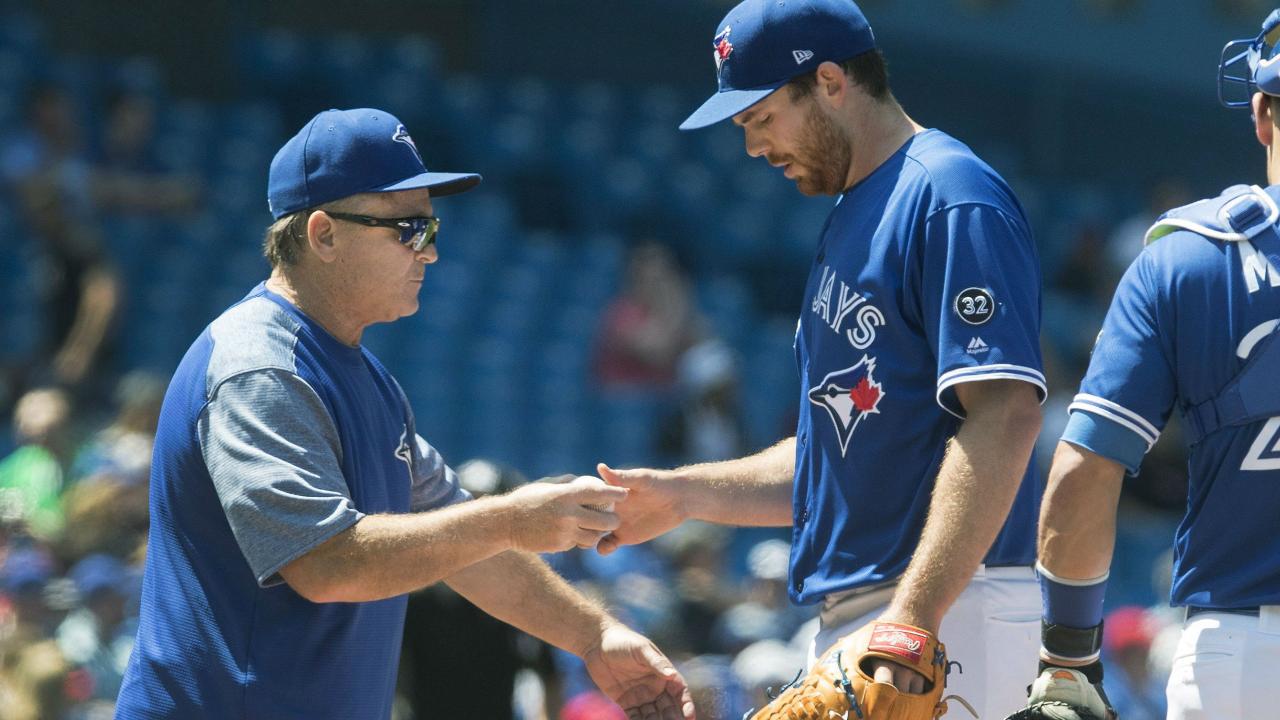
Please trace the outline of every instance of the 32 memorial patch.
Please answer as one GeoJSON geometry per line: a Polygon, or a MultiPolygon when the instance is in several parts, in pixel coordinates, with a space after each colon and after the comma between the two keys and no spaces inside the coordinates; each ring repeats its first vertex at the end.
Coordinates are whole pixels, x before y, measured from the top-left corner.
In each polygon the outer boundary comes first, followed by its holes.
{"type": "Polygon", "coordinates": [[[983,288],[971,287],[960,292],[956,297],[954,303],[955,312],[965,323],[976,326],[986,324],[994,315],[995,303],[991,294],[983,288]]]}

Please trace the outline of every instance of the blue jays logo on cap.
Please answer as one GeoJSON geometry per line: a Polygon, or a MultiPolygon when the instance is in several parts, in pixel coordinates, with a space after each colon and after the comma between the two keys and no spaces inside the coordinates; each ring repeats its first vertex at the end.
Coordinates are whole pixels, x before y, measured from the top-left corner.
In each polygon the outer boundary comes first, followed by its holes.
{"type": "Polygon", "coordinates": [[[713,41],[713,47],[714,59],[717,70],[717,76],[721,72],[724,61],[728,59],[733,50],[733,46],[728,39],[731,32],[731,26],[726,26],[720,33],[716,35],[713,41]]]}
{"type": "Polygon", "coordinates": [[[398,124],[395,132],[392,137],[393,141],[404,143],[410,147],[420,162],[422,162],[421,156],[414,142],[403,124],[398,124]]]}
{"type": "Polygon", "coordinates": [[[680,125],[682,131],[704,127],[736,115],[763,99],[801,73],[809,72],[825,61],[842,62],[875,48],[875,39],[866,19],[854,0],[745,0],[729,12],[718,25],[712,41],[719,90],[680,125]]]}
{"type": "Polygon", "coordinates": [[[880,413],[878,407],[885,394],[882,385],[874,379],[876,358],[863,355],[860,361],[851,367],[830,373],[816,386],[809,391],[808,396],[812,403],[826,409],[833,423],[840,443],[841,455],[845,456],[848,445],[854,431],[866,416],[880,413]]]}

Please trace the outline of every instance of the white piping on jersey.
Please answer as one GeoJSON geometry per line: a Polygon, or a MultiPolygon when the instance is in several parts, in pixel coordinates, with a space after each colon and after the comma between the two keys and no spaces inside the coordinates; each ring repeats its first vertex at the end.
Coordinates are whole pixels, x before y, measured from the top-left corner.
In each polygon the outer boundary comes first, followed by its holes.
{"type": "Polygon", "coordinates": [[[1159,432],[1147,421],[1126,408],[1096,396],[1079,394],[1068,407],[1068,412],[1077,411],[1083,411],[1103,417],[1119,424],[1129,429],[1146,442],[1148,452],[1158,439],[1159,432]]]}
{"type": "Polygon", "coordinates": [[[964,419],[964,417],[947,407],[942,401],[942,394],[948,388],[958,384],[999,379],[1013,379],[1028,382],[1038,387],[1040,391],[1040,401],[1042,405],[1047,397],[1047,386],[1043,374],[1033,368],[1008,364],[995,364],[981,366],[961,368],[944,373],[938,380],[935,400],[940,407],[957,418],[964,419]]]}
{"type": "Polygon", "coordinates": [[[1280,325],[1280,320],[1270,320],[1262,323],[1246,334],[1239,344],[1236,354],[1241,359],[1247,359],[1256,344],[1274,331],[1277,325],[1280,325]]]}
{"type": "Polygon", "coordinates": [[[1042,373],[1032,368],[1010,364],[992,364],[960,368],[946,372],[938,378],[939,384],[945,384],[955,377],[970,374],[983,374],[995,371],[1005,371],[1025,373],[1033,377],[1043,384],[1045,379],[1042,373]]]}
{"type": "Polygon", "coordinates": [[[1086,403],[1093,404],[1118,413],[1141,426],[1145,430],[1145,434],[1153,438],[1158,437],[1160,432],[1154,425],[1138,413],[1123,406],[1100,396],[1086,393],[1078,393],[1073,399],[1073,403],[1086,403]]]}
{"type": "MultiPolygon", "coordinates": [[[[1179,218],[1167,218],[1158,221],[1148,230],[1144,237],[1144,245],[1153,242],[1152,233],[1160,227],[1171,226],[1188,230],[1207,237],[1230,242],[1247,241],[1251,236],[1243,233],[1218,231],[1197,223],[1179,218]]],[[[1268,209],[1268,217],[1265,223],[1259,223],[1256,227],[1273,226],[1280,217],[1280,209],[1275,202],[1263,189],[1256,185],[1251,185],[1251,194],[1242,194],[1223,206],[1219,212],[1219,218],[1223,220],[1224,226],[1230,227],[1229,222],[1225,220],[1227,210],[1237,202],[1253,197],[1258,198],[1268,209]]]]}

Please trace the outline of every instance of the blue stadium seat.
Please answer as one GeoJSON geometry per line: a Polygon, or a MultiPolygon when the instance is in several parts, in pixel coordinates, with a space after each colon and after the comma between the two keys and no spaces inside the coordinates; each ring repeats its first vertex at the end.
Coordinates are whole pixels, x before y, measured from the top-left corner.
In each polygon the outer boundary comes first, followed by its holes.
{"type": "Polygon", "coordinates": [[[518,113],[527,114],[540,119],[551,119],[558,115],[561,101],[556,91],[548,81],[537,77],[525,76],[508,83],[502,94],[508,108],[518,113]]]}
{"type": "Polygon", "coordinates": [[[159,62],[152,57],[140,56],[132,56],[108,67],[110,72],[108,80],[112,88],[118,88],[154,98],[160,97],[165,92],[165,73],[159,62]]]}
{"type": "Polygon", "coordinates": [[[426,82],[435,78],[440,73],[440,48],[430,39],[422,35],[413,34],[401,36],[388,43],[382,42],[378,43],[382,62],[386,69],[403,72],[418,78],[420,82],[426,82]]]}
{"type": "Polygon", "coordinates": [[[249,91],[265,95],[270,95],[301,86],[309,66],[309,55],[306,42],[295,32],[282,29],[272,29],[238,35],[238,56],[241,69],[239,76],[250,83],[249,91]]]}
{"type": "Polygon", "coordinates": [[[602,82],[587,82],[576,87],[569,94],[567,104],[569,111],[572,115],[590,117],[598,119],[609,120],[615,117],[621,112],[622,102],[621,91],[614,85],[602,82]]]}
{"type": "Polygon", "coordinates": [[[792,345],[794,338],[795,320],[769,320],[756,328],[752,346],[746,352],[741,376],[740,397],[749,443],[753,447],[762,447],[794,432],[793,420],[800,389],[792,345]]]}
{"type": "Polygon", "coordinates": [[[621,465],[641,465],[652,461],[655,453],[655,441],[657,426],[665,400],[650,390],[614,390],[602,391],[599,395],[590,421],[597,434],[596,444],[602,460],[621,465]]]}
{"type": "Polygon", "coordinates": [[[724,274],[705,278],[696,285],[697,304],[706,316],[713,332],[734,347],[739,347],[746,342],[751,332],[755,330],[754,323],[758,315],[754,307],[750,289],[741,277],[733,275],[724,274]]]}
{"type": "Polygon", "coordinates": [[[324,79],[327,91],[334,99],[335,106],[342,107],[356,106],[359,95],[367,88],[371,78],[377,78],[387,68],[380,66],[378,54],[378,41],[368,37],[352,33],[343,32],[326,36],[323,42],[314,44],[311,75],[324,79]]]}
{"type": "Polygon", "coordinates": [[[17,11],[7,11],[0,22],[0,47],[10,49],[18,53],[28,60],[43,61],[48,59],[46,32],[40,20],[32,13],[17,11]]]}

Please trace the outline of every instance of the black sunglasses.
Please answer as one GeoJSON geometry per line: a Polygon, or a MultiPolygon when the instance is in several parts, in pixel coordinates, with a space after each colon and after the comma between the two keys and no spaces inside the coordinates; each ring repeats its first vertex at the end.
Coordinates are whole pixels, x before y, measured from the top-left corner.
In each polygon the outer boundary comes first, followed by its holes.
{"type": "Polygon", "coordinates": [[[326,211],[327,215],[335,219],[364,225],[370,227],[384,227],[399,231],[399,242],[415,252],[421,252],[434,243],[440,226],[440,218],[434,216],[395,218],[379,218],[363,215],[326,211]]]}

